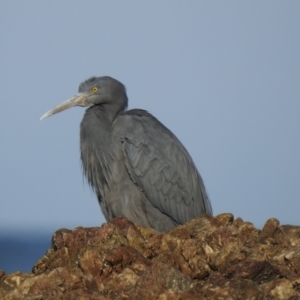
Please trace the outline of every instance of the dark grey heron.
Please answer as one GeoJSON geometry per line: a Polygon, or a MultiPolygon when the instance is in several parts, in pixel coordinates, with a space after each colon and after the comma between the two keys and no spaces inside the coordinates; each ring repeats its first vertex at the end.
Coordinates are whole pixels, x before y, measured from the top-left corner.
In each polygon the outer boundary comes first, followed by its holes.
{"type": "Polygon", "coordinates": [[[167,231],[204,213],[212,214],[212,208],[201,177],[190,155],[175,135],[147,111],[138,109],[126,110],[128,103],[125,86],[111,77],[92,77],[80,84],[78,94],[55,107],[43,115],[42,119],[74,106],[90,107],[86,110],[80,126],[80,139],[81,159],[84,173],[89,183],[97,195],[102,211],[107,221],[120,217],[125,217],[131,221],[143,227],[151,227],[158,231],[167,231]]]}

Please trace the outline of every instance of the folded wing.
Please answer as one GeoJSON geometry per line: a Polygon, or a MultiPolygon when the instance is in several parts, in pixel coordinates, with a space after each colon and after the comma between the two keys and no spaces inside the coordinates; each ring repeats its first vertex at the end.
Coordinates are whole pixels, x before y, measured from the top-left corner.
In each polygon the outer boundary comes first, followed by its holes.
{"type": "Polygon", "coordinates": [[[182,224],[204,213],[212,214],[211,205],[202,180],[190,156],[187,151],[174,134],[150,114],[142,110],[131,110],[122,114],[118,119],[122,126],[116,126],[123,129],[119,134],[121,139],[124,158],[127,169],[132,179],[146,195],[152,205],[171,218],[177,224],[182,224]]]}

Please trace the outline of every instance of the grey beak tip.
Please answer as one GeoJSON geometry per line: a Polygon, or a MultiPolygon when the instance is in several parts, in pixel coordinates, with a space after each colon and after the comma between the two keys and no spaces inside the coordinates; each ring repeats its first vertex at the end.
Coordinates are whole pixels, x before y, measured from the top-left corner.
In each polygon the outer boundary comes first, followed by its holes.
{"type": "Polygon", "coordinates": [[[39,120],[41,121],[42,120],[49,116],[48,112],[47,114],[46,112],[45,114],[41,116],[39,120]]]}

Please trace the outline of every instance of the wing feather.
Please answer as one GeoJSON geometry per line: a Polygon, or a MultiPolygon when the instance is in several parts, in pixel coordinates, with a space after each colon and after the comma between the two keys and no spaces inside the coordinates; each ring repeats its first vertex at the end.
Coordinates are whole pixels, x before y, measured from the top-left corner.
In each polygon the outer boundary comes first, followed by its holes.
{"type": "Polygon", "coordinates": [[[203,213],[212,213],[210,202],[206,193],[202,179],[197,170],[188,152],[172,132],[171,132],[148,112],[140,110],[131,110],[124,113],[117,118],[117,123],[113,125],[123,144],[123,153],[126,166],[133,179],[145,193],[152,205],[171,218],[178,224],[182,224],[191,219],[203,213]]]}

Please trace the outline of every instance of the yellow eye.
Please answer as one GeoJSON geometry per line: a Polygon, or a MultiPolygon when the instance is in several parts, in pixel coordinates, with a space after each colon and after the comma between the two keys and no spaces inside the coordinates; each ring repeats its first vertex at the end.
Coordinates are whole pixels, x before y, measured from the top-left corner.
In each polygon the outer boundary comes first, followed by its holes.
{"type": "Polygon", "coordinates": [[[98,91],[98,88],[96,87],[94,87],[90,90],[94,93],[98,91]]]}

